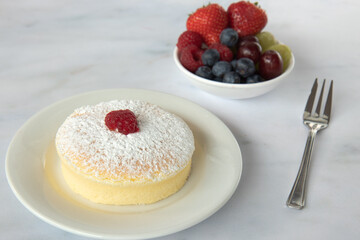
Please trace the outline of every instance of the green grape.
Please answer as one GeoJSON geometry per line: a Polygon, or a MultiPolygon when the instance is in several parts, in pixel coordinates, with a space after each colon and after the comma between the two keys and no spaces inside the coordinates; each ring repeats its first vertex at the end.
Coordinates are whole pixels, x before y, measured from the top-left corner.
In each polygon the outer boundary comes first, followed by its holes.
{"type": "Polygon", "coordinates": [[[281,55],[283,62],[283,71],[285,71],[288,67],[289,66],[292,55],[291,49],[287,46],[283,44],[276,44],[271,46],[266,49],[265,50],[265,51],[269,50],[273,50],[277,51],[281,55]]]}
{"type": "Polygon", "coordinates": [[[266,49],[273,45],[277,44],[278,42],[273,35],[269,32],[264,31],[259,33],[256,36],[258,39],[263,51],[262,52],[266,51],[264,50],[266,49]]]}

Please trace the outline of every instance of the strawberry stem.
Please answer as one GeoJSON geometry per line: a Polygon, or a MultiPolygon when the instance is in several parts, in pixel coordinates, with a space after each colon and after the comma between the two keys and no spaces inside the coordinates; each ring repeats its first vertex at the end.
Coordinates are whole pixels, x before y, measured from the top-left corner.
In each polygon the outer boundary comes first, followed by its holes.
{"type": "Polygon", "coordinates": [[[255,2],[253,3],[256,7],[261,8],[261,7],[258,2],[255,2]]]}

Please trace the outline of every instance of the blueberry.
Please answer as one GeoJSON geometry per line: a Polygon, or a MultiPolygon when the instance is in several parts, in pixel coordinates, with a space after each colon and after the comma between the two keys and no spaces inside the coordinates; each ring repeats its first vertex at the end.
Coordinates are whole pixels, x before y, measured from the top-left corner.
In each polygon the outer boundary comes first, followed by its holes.
{"type": "Polygon", "coordinates": [[[213,76],[212,71],[210,67],[206,66],[202,66],[200,67],[196,70],[195,74],[201,77],[208,79],[212,79],[214,78],[214,74],[213,76]]]}
{"type": "Polygon", "coordinates": [[[217,77],[215,76],[213,80],[219,82],[223,82],[223,78],[221,77],[217,77]]]}
{"type": "Polygon", "coordinates": [[[263,81],[263,80],[260,75],[256,74],[255,74],[253,75],[252,75],[246,78],[246,83],[257,83],[263,81]]]}
{"type": "Polygon", "coordinates": [[[202,61],[203,64],[208,66],[212,66],[217,62],[220,60],[220,53],[215,49],[207,49],[202,55],[201,57],[202,61]]]}
{"type": "Polygon", "coordinates": [[[233,71],[229,72],[227,72],[224,76],[223,78],[223,82],[228,83],[240,83],[241,79],[240,75],[237,73],[233,71]]]}
{"type": "Polygon", "coordinates": [[[215,64],[212,69],[212,73],[217,77],[223,77],[225,73],[230,72],[232,69],[232,67],[230,63],[225,61],[220,61],[216,63],[215,64]]]}
{"type": "Polygon", "coordinates": [[[235,46],[238,41],[239,37],[237,32],[233,29],[231,28],[227,28],[222,31],[220,35],[220,42],[224,45],[231,47],[235,46]]]}
{"type": "Polygon", "coordinates": [[[237,60],[235,70],[241,77],[246,78],[249,76],[254,74],[256,70],[254,62],[251,59],[247,58],[241,58],[237,60]]]}
{"type": "Polygon", "coordinates": [[[234,70],[235,68],[236,70],[236,65],[237,59],[235,59],[230,62],[234,70]]]}

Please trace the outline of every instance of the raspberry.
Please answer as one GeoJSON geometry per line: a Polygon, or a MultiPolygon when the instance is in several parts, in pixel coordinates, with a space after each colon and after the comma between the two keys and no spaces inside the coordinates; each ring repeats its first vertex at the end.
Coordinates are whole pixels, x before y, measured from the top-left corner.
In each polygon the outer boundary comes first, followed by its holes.
{"type": "Polygon", "coordinates": [[[179,51],[192,44],[196,45],[200,49],[204,41],[202,36],[198,33],[193,31],[185,31],[179,36],[178,41],[176,46],[177,46],[179,51]]]}
{"type": "Polygon", "coordinates": [[[128,109],[124,110],[120,110],[112,111],[107,114],[105,118],[105,123],[108,128],[112,131],[116,131],[116,130],[121,133],[126,135],[130,133],[134,133],[139,131],[135,114],[131,111],[128,109]]]}
{"type": "Polygon", "coordinates": [[[203,53],[205,51],[192,44],[186,47],[182,50],[180,55],[180,59],[179,59],[182,65],[188,70],[193,73],[201,66],[203,66],[202,59],[201,61],[201,56],[203,53]]]}
{"type": "Polygon", "coordinates": [[[216,49],[220,54],[220,61],[224,61],[231,62],[233,59],[233,52],[225,45],[218,43],[214,43],[216,44],[213,44],[208,48],[212,49],[216,49]]]}

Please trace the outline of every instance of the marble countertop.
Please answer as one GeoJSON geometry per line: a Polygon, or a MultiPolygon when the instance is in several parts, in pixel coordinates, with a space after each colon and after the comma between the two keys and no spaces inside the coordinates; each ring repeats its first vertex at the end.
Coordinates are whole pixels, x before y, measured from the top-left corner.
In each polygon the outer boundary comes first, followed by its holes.
{"type": "MultiPolygon", "coordinates": [[[[360,88],[360,53],[358,24],[360,20],[360,2],[353,0],[329,1],[320,0],[286,1],[260,1],[261,6],[267,11],[269,20],[265,30],[272,32],[277,38],[291,47],[296,59],[296,65],[288,80],[270,93],[249,100],[228,100],[213,96],[192,86],[176,67],[172,59],[172,52],[180,33],[184,32],[187,15],[206,2],[185,0],[179,1],[77,1],[63,0],[47,1],[34,0],[26,1],[1,1],[0,24],[0,150],[4,167],[6,152],[11,140],[19,128],[34,114],[50,104],[74,95],[92,90],[119,88],[140,88],[164,92],[188,99],[209,110],[220,118],[234,134],[241,149],[243,160],[243,171],[240,183],[229,202],[209,218],[188,229],[157,239],[358,239],[360,235],[360,208],[357,202],[360,198],[358,187],[360,180],[359,147],[360,131],[358,126],[360,94],[355,90],[360,88]],[[286,208],[285,202],[297,173],[307,137],[307,130],[301,119],[303,108],[315,77],[334,79],[334,98],[331,124],[327,130],[319,133],[315,145],[309,179],[307,205],[302,211],[286,208]]],[[[9,187],[4,169],[0,174],[0,239],[85,239],[49,225],[30,213],[16,198],[9,187]]],[[[231,1],[218,1],[226,9],[231,1]]]]}

